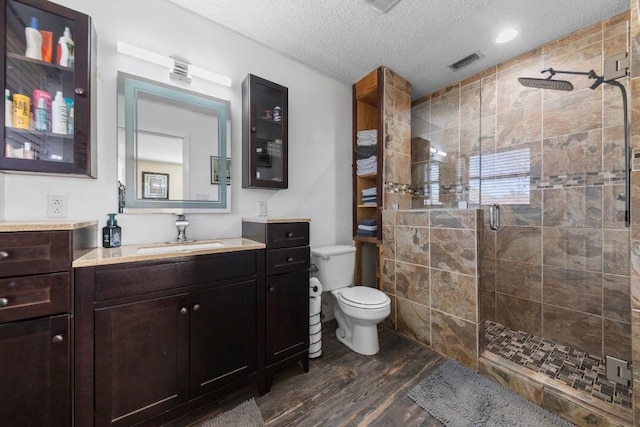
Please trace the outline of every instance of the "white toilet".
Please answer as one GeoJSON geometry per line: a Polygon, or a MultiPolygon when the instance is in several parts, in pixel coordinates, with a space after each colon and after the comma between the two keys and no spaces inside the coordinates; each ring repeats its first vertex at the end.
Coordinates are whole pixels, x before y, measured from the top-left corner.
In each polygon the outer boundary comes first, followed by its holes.
{"type": "Polygon", "coordinates": [[[352,286],[355,263],[355,247],[346,245],[338,245],[316,248],[311,250],[312,262],[319,270],[316,276],[320,282],[324,291],[330,291],[335,298],[334,314],[339,326],[336,331],[337,339],[355,352],[365,355],[372,355],[378,353],[379,347],[377,325],[389,315],[391,302],[387,295],[376,289],[364,286],[352,286]]]}

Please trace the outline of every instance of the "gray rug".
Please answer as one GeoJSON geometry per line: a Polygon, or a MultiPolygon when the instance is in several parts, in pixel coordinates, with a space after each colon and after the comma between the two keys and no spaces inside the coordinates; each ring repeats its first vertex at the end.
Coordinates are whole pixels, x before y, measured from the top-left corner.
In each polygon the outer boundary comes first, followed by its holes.
{"type": "Polygon", "coordinates": [[[265,425],[263,421],[261,413],[253,398],[234,408],[215,417],[199,424],[198,427],[252,427],[262,427],[265,425]]]}
{"type": "Polygon", "coordinates": [[[574,425],[538,406],[485,377],[452,360],[448,360],[441,365],[419,384],[408,392],[408,396],[431,415],[446,426],[459,427],[478,426],[513,427],[517,426],[526,427],[558,426],[567,427],[574,425]]]}

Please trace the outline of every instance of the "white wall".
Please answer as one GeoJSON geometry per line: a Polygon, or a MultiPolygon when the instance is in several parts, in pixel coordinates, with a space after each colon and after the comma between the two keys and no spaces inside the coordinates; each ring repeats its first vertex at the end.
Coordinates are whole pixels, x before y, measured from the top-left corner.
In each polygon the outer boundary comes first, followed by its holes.
{"type": "MultiPolygon", "coordinates": [[[[227,214],[190,214],[187,218],[191,222],[186,234],[193,239],[240,236],[241,232],[241,217],[256,216],[258,200],[267,200],[269,216],[311,217],[311,246],[318,246],[351,242],[351,87],[326,76],[287,57],[163,0],[126,1],[122,0],[56,0],[60,4],[92,16],[98,35],[98,62],[99,66],[98,97],[98,176],[96,180],[64,177],[45,177],[13,174],[4,176],[4,202],[0,186],[0,200],[5,220],[33,220],[46,219],[46,195],[69,195],[69,219],[99,219],[101,227],[106,220],[106,213],[117,211],[117,182],[116,78],[119,70],[169,84],[180,85],[168,78],[168,70],[116,53],[116,40],[122,41],[166,55],[178,55],[198,66],[233,78],[233,87],[227,88],[195,78],[189,89],[230,100],[232,121],[232,156],[238,166],[241,158],[241,83],[248,72],[289,87],[289,188],[285,190],[242,189],[238,183],[232,187],[232,212],[227,214]]],[[[174,240],[176,236],[175,216],[168,214],[129,214],[117,216],[123,229],[123,245],[174,240]]],[[[232,182],[241,183],[241,168],[236,166],[232,172],[232,182]]]]}

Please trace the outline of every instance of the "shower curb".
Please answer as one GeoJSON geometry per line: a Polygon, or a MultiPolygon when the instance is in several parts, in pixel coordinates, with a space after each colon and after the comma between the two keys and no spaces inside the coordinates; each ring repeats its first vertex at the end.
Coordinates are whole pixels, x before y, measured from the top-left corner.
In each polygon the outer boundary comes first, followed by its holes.
{"type": "Polygon", "coordinates": [[[610,426],[633,427],[633,414],[631,410],[617,406],[613,406],[589,396],[576,396],[573,388],[543,374],[533,372],[529,375],[523,375],[521,366],[492,353],[484,351],[478,361],[478,372],[488,377],[525,398],[553,413],[579,426],[610,426]]]}

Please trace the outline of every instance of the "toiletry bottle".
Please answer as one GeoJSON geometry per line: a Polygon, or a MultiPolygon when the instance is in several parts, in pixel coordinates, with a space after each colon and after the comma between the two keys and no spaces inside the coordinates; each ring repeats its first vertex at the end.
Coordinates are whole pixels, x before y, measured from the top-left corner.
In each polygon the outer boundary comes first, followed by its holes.
{"type": "Polygon", "coordinates": [[[46,100],[44,97],[39,97],[37,103],[35,114],[35,131],[47,132],[49,127],[49,121],[46,100]]]}
{"type": "Polygon", "coordinates": [[[34,152],[32,148],[30,142],[25,142],[23,146],[23,159],[35,159],[35,150],[34,152]]]}
{"type": "Polygon", "coordinates": [[[12,107],[13,115],[12,119],[14,128],[23,129],[29,129],[30,125],[30,98],[23,94],[18,93],[14,93],[13,98],[13,102],[12,107]]]}
{"type": "Polygon", "coordinates": [[[25,55],[26,57],[38,60],[42,60],[42,36],[38,29],[38,22],[35,17],[31,17],[29,26],[25,28],[26,44],[26,50],[25,55]]]}
{"type": "Polygon", "coordinates": [[[51,129],[52,133],[61,134],[66,135],[68,131],[67,124],[67,106],[62,95],[62,91],[57,91],[55,98],[52,103],[52,120],[51,129]]]}
{"type": "Polygon", "coordinates": [[[5,126],[7,127],[11,127],[13,123],[12,122],[12,116],[13,104],[11,100],[10,90],[9,89],[5,89],[5,126]]]}
{"type": "Polygon", "coordinates": [[[116,214],[114,213],[108,214],[109,218],[106,226],[102,229],[103,243],[103,247],[108,248],[119,247],[121,244],[121,227],[117,225],[117,222],[115,218],[116,214]]]}
{"type": "Polygon", "coordinates": [[[67,108],[67,134],[69,135],[73,135],[74,131],[74,100],[70,98],[64,98],[65,103],[67,108]]]}
{"type": "Polygon", "coordinates": [[[59,39],[57,47],[57,57],[59,65],[68,67],[72,67],[74,63],[74,45],[69,28],[65,27],[64,33],[59,39]]]}
{"type": "Polygon", "coordinates": [[[273,120],[277,122],[280,122],[282,119],[281,112],[281,108],[280,106],[276,106],[273,110],[273,120]]]}

